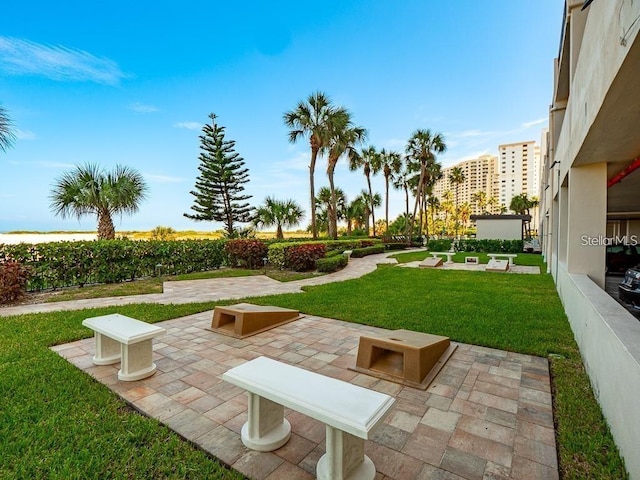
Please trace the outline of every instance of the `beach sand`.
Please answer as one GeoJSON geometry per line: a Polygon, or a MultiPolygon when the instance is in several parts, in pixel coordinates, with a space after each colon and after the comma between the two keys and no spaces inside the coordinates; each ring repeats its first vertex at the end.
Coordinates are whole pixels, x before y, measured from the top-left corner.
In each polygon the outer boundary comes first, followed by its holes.
{"type": "Polygon", "coordinates": [[[4,234],[0,233],[0,244],[11,244],[26,243],[30,244],[51,242],[66,241],[94,240],[97,238],[97,234],[93,233],[86,233],[50,234],[46,233],[40,234],[4,234]]]}

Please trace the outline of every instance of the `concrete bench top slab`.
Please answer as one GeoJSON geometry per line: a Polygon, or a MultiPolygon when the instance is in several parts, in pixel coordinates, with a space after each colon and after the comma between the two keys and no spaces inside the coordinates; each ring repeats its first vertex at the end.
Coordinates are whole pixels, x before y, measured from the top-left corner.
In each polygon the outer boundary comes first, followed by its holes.
{"type": "Polygon", "coordinates": [[[222,378],[226,381],[272,401],[288,407],[333,427],[363,439],[369,439],[371,431],[383,421],[396,399],[388,395],[273,360],[266,357],[259,357],[224,373],[222,378]]]}
{"type": "Polygon", "coordinates": [[[88,318],[83,320],[82,324],[87,327],[95,331],[126,345],[138,343],[166,333],[165,329],[148,323],[119,314],[110,314],[110,315],[88,318]]]}

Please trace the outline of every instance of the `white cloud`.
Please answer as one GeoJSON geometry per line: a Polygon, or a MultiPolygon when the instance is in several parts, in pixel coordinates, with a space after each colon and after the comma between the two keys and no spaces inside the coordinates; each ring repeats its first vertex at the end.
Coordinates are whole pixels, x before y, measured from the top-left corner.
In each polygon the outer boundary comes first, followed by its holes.
{"type": "MultiPolygon", "coordinates": [[[[285,160],[273,162],[269,173],[273,175],[291,170],[300,171],[308,171],[310,159],[310,151],[303,152],[297,152],[295,156],[285,160]]],[[[318,158],[316,165],[316,173],[323,168],[325,164],[321,158],[318,158]]]]}
{"type": "Polygon", "coordinates": [[[137,113],[142,113],[142,114],[158,112],[156,111],[160,110],[156,107],[152,105],[143,104],[139,102],[136,102],[128,106],[129,109],[137,113]]]}
{"type": "Polygon", "coordinates": [[[543,124],[547,122],[548,121],[548,117],[544,117],[539,119],[523,123],[522,127],[526,129],[535,126],[543,124]]]}
{"type": "Polygon", "coordinates": [[[198,130],[202,129],[203,125],[202,123],[193,121],[189,121],[185,122],[178,122],[174,124],[174,127],[178,128],[182,128],[192,130],[198,130]]]}
{"type": "Polygon", "coordinates": [[[77,167],[77,165],[76,164],[64,163],[60,162],[42,161],[35,161],[37,162],[32,162],[39,166],[45,168],[60,169],[62,168],[67,169],[71,169],[77,167]]]}
{"type": "Polygon", "coordinates": [[[181,177],[176,177],[163,175],[153,174],[145,174],[144,177],[149,180],[153,182],[160,183],[180,183],[185,181],[185,179],[181,177]]]}
{"type": "Polygon", "coordinates": [[[97,57],[87,52],[58,45],[46,45],[14,38],[0,36],[0,71],[7,75],[30,75],[43,76],[58,81],[89,81],[109,85],[116,85],[126,76],[115,62],[107,58],[97,57]]]}
{"type": "Polygon", "coordinates": [[[32,140],[36,139],[36,135],[33,132],[26,130],[15,129],[14,133],[15,133],[16,138],[22,140],[32,140]]]}

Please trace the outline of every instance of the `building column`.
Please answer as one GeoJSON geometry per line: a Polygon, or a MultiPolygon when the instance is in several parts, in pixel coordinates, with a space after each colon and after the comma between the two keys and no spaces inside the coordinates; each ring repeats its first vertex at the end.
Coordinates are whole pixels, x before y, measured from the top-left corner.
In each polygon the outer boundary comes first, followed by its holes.
{"type": "Polygon", "coordinates": [[[599,163],[590,165],[571,168],[569,172],[567,242],[567,272],[572,273],[580,273],[587,274],[595,283],[604,289],[605,271],[605,258],[607,203],[607,163],[599,163]]]}

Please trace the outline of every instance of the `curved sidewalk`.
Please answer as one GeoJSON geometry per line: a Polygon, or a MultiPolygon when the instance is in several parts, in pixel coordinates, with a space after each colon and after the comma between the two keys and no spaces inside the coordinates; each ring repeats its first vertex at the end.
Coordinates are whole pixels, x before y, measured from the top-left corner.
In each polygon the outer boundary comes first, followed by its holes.
{"type": "Polygon", "coordinates": [[[66,310],[72,310],[139,303],[182,304],[187,303],[204,302],[287,293],[301,293],[304,286],[314,286],[357,278],[376,270],[378,263],[398,263],[387,256],[399,252],[387,252],[361,258],[352,258],[344,269],[334,273],[306,279],[289,282],[280,282],[265,275],[168,282],[163,282],[163,293],[99,298],[14,306],[0,308],[0,317],[32,313],[39,313],[66,310]]]}

